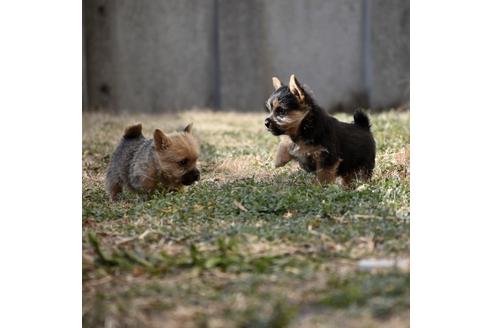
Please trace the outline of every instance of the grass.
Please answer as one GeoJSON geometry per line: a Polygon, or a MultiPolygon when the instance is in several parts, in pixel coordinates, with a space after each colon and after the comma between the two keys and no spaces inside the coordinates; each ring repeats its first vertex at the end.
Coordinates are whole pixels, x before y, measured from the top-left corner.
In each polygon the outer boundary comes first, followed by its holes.
{"type": "MultiPolygon", "coordinates": [[[[292,163],[280,169],[273,169],[272,165],[278,139],[264,130],[262,114],[216,113],[204,111],[191,111],[173,115],[130,115],[114,116],[97,113],[83,114],[83,325],[87,327],[111,326],[116,327],[307,327],[398,327],[409,326],[409,113],[392,111],[372,115],[373,129],[377,143],[377,164],[372,182],[347,190],[338,185],[322,186],[292,163]],[[155,127],[173,131],[192,121],[201,145],[200,166],[203,180],[184,191],[145,197],[125,192],[120,202],[110,204],[104,190],[104,173],[113,150],[125,126],[138,121],[143,123],[145,135],[150,136],[155,127]],[[386,267],[360,267],[359,261],[368,259],[397,260],[404,265],[386,267]]],[[[350,121],[349,115],[337,115],[341,120],[350,121]]]]}

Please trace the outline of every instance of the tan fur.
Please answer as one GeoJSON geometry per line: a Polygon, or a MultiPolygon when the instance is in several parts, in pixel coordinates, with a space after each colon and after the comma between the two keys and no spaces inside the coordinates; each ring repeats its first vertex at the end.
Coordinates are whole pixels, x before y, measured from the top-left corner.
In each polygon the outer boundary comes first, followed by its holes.
{"type": "MultiPolygon", "coordinates": [[[[327,184],[334,183],[336,179],[336,175],[337,169],[341,161],[342,160],[338,160],[333,166],[329,167],[322,167],[317,169],[316,174],[318,181],[322,184],[327,184]]],[[[319,165],[319,162],[316,164],[319,165]]]]}
{"type": "Polygon", "coordinates": [[[169,135],[170,145],[165,149],[156,151],[157,156],[161,170],[170,184],[179,184],[179,179],[191,168],[195,167],[199,154],[199,148],[197,143],[190,133],[181,132],[175,134],[169,135]],[[184,168],[177,163],[184,158],[188,159],[188,163],[184,168]]]}
{"type": "Polygon", "coordinates": [[[169,139],[161,130],[157,129],[154,132],[154,140],[156,149],[161,150],[168,148],[171,143],[170,137],[169,139]]]}
{"type": "Polygon", "coordinates": [[[322,152],[327,150],[323,147],[318,145],[317,146],[309,145],[301,142],[296,144],[292,143],[289,147],[289,154],[294,158],[300,158],[311,157],[316,163],[317,170],[316,171],[316,175],[319,182],[323,184],[335,182],[337,169],[342,160],[340,158],[332,167],[322,167],[320,161],[322,152]]]}
{"type": "Polygon", "coordinates": [[[150,191],[156,188],[159,181],[157,175],[158,172],[155,167],[151,166],[148,166],[145,171],[145,173],[141,176],[140,181],[141,189],[146,191],[150,191]]]}
{"type": "Polygon", "coordinates": [[[274,89],[274,90],[278,90],[282,85],[282,82],[276,77],[272,77],[272,81],[274,89]]]}
{"type": "Polygon", "coordinates": [[[351,173],[351,174],[346,175],[342,177],[343,184],[345,187],[349,188],[353,185],[352,184],[356,178],[356,174],[355,173],[351,173]]]}
{"type": "Polygon", "coordinates": [[[291,154],[297,157],[313,156],[318,157],[321,151],[325,150],[325,148],[319,145],[308,145],[302,142],[297,142],[299,143],[293,145],[295,146],[291,148],[291,154]]]}
{"type": "Polygon", "coordinates": [[[292,74],[290,78],[289,84],[289,88],[292,94],[294,94],[298,99],[301,104],[304,103],[305,98],[305,94],[303,89],[299,84],[299,83],[294,74],[292,74]]]}
{"type": "Polygon", "coordinates": [[[369,180],[370,178],[366,173],[362,172],[353,172],[353,173],[346,175],[342,177],[343,185],[348,188],[349,188],[353,187],[353,183],[357,180],[361,180],[365,182],[369,180]]]}
{"type": "MultiPolygon", "coordinates": [[[[324,112],[322,108],[317,105],[310,92],[306,92],[293,73],[287,87],[281,87],[270,95],[266,102],[266,107],[268,114],[265,120],[265,126],[274,136],[287,135],[293,143],[279,143],[274,166],[279,167],[284,165],[293,159],[297,161],[300,167],[307,172],[316,172],[318,179],[321,183],[330,183],[335,181],[337,175],[344,179],[345,184],[350,185],[355,178],[346,174],[361,170],[369,178],[372,174],[375,162],[375,142],[370,129],[370,119],[362,110],[357,110],[354,114],[354,122],[350,124],[342,123],[335,118],[324,112]],[[355,145],[351,147],[344,147],[345,144],[355,145]],[[339,157],[346,157],[344,162],[340,164],[343,160],[339,157]],[[320,131],[312,131],[317,128],[320,131]],[[309,143],[303,145],[303,141],[309,143]]],[[[275,88],[279,87],[280,81],[274,76],[272,80],[275,88]]]]}
{"type": "Polygon", "coordinates": [[[188,125],[183,131],[167,135],[157,128],[154,132],[153,139],[146,139],[141,133],[141,124],[127,127],[124,136],[112,156],[106,175],[106,188],[111,200],[115,200],[125,186],[130,190],[140,192],[151,192],[160,187],[167,190],[179,190],[184,184],[189,185],[199,180],[199,171],[196,167],[199,154],[199,145],[191,133],[192,125],[188,125]]]}
{"type": "Polygon", "coordinates": [[[272,106],[274,112],[279,106],[279,102],[278,98],[276,98],[272,101],[272,106]]]}
{"type": "Polygon", "coordinates": [[[279,143],[275,162],[275,166],[276,168],[281,167],[285,165],[291,160],[294,158],[289,152],[289,148],[293,146],[293,142],[289,140],[284,140],[279,143]]]}
{"type": "Polygon", "coordinates": [[[277,121],[278,126],[285,131],[285,135],[286,134],[292,138],[293,138],[297,135],[298,129],[302,121],[307,113],[307,111],[295,111],[291,112],[285,117],[283,121],[277,121]]]}

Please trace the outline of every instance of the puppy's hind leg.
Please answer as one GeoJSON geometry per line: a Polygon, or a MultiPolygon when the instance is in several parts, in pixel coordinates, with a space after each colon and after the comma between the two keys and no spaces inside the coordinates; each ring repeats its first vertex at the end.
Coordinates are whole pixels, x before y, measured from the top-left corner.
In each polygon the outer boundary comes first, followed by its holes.
{"type": "Polygon", "coordinates": [[[318,160],[317,165],[316,175],[318,180],[321,184],[327,184],[334,183],[336,179],[337,171],[338,167],[342,160],[337,158],[338,159],[333,159],[328,162],[330,163],[327,163],[322,160],[318,160]]]}
{"type": "Polygon", "coordinates": [[[293,158],[289,152],[289,147],[293,144],[292,141],[284,140],[279,143],[275,161],[275,168],[281,167],[285,165],[290,161],[293,159],[293,158]]]}
{"type": "Polygon", "coordinates": [[[347,188],[347,189],[351,189],[355,188],[356,184],[357,183],[361,182],[363,183],[367,183],[371,178],[372,174],[372,170],[369,170],[363,169],[359,171],[351,172],[343,176],[342,175],[343,186],[347,188]]]}
{"type": "Polygon", "coordinates": [[[328,167],[319,169],[316,171],[316,175],[319,182],[319,183],[324,184],[330,184],[335,182],[336,178],[336,166],[332,166],[334,167],[328,167]]]}
{"type": "Polygon", "coordinates": [[[356,180],[357,176],[356,174],[352,172],[353,173],[347,173],[347,174],[342,176],[342,178],[343,186],[347,189],[352,189],[354,186],[354,181],[356,180]]]}

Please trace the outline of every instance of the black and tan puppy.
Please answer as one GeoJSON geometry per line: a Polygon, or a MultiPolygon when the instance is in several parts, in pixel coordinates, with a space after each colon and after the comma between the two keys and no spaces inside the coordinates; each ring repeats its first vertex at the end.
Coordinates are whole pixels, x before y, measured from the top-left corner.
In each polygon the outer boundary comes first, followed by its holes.
{"type": "Polygon", "coordinates": [[[142,124],[126,127],[123,137],[112,156],[106,175],[106,189],[111,200],[115,200],[124,187],[134,191],[148,193],[158,188],[172,190],[178,189],[185,185],[190,185],[200,179],[200,173],[196,166],[199,153],[198,143],[191,133],[192,125],[190,124],[181,132],[174,133],[167,135],[157,128],[152,139],[146,139],[142,133],[142,124]]]}
{"type": "Polygon", "coordinates": [[[278,78],[272,77],[273,85],[275,90],[266,102],[266,109],[269,115],[265,120],[265,126],[274,136],[285,135],[290,138],[280,143],[277,154],[275,166],[279,167],[284,165],[293,159],[297,161],[303,169],[309,172],[314,172],[321,183],[333,183],[338,175],[342,177],[344,184],[348,185],[357,177],[369,180],[375,165],[375,142],[370,129],[369,117],[361,111],[356,111],[354,115],[354,123],[341,122],[324,112],[322,108],[318,106],[311,95],[303,88],[294,75],[292,75],[288,86],[284,86],[278,78]]]}

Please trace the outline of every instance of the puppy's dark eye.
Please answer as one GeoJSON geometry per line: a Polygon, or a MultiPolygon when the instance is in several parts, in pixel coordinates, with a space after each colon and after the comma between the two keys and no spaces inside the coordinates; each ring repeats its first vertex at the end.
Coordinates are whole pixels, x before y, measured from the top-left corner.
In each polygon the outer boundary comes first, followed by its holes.
{"type": "Polygon", "coordinates": [[[284,108],[280,107],[278,109],[277,107],[276,113],[277,111],[277,115],[282,116],[284,116],[286,114],[286,110],[284,108]]]}
{"type": "Polygon", "coordinates": [[[181,166],[186,166],[188,162],[188,159],[184,159],[180,161],[177,163],[181,166]]]}

